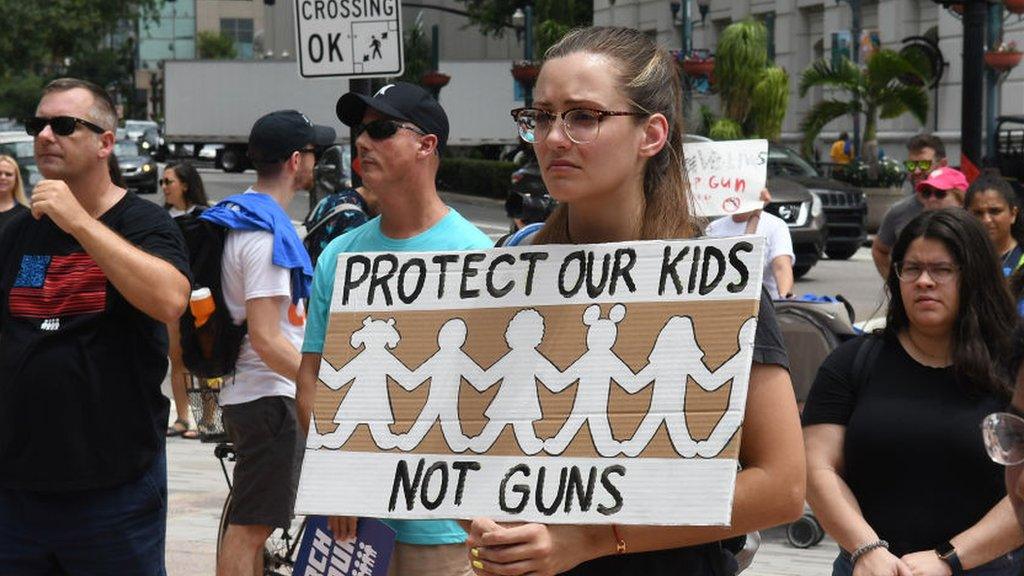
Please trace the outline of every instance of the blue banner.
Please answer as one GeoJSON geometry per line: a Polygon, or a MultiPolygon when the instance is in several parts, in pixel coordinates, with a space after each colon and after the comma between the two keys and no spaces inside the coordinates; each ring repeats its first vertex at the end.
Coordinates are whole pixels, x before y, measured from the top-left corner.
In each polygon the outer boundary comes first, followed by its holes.
{"type": "Polygon", "coordinates": [[[294,567],[293,574],[297,576],[386,576],[395,541],[395,532],[381,521],[370,518],[359,518],[356,538],[343,542],[337,542],[327,524],[327,518],[322,516],[309,516],[294,567]]]}

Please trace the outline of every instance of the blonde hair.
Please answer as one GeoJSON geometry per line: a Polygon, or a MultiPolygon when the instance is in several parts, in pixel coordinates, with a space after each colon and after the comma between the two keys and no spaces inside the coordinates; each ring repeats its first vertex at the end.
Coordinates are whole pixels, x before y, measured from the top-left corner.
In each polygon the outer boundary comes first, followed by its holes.
{"type": "MultiPolygon", "coordinates": [[[[589,27],[572,30],[545,53],[545,61],[578,53],[586,53],[605,56],[616,65],[609,67],[609,73],[614,74],[624,94],[636,109],[647,114],[661,113],[666,117],[669,127],[667,142],[660,152],[646,161],[643,182],[644,210],[638,239],[688,238],[701,234],[702,226],[691,214],[690,190],[683,160],[682,142],[684,131],[682,107],[682,92],[675,59],[643,33],[632,28],[610,27],[589,27]]],[[[533,243],[570,243],[568,228],[569,205],[561,204],[547,220],[533,243]]]]}
{"type": "Polygon", "coordinates": [[[15,186],[13,192],[14,201],[26,207],[30,206],[28,200],[24,191],[24,187],[18,163],[12,156],[0,154],[0,163],[8,163],[12,165],[14,169],[15,179],[15,186]]]}

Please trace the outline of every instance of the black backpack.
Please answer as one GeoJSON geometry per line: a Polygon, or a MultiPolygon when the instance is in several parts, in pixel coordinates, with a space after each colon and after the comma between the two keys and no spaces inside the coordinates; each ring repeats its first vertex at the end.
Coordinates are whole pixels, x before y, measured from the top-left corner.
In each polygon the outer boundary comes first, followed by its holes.
{"type": "Polygon", "coordinates": [[[199,218],[200,210],[175,218],[185,238],[193,280],[192,290],[204,287],[209,288],[216,306],[210,317],[202,327],[196,327],[191,308],[187,308],[179,323],[183,363],[194,376],[207,379],[218,378],[233,373],[247,329],[247,322],[237,326],[232,320],[224,299],[221,282],[221,261],[228,229],[218,224],[199,218]]]}
{"type": "Polygon", "coordinates": [[[346,232],[367,222],[369,218],[361,206],[347,200],[349,195],[336,192],[328,195],[319,201],[312,211],[308,214],[304,222],[307,233],[303,242],[314,266],[326,246],[335,238],[346,232]]]}

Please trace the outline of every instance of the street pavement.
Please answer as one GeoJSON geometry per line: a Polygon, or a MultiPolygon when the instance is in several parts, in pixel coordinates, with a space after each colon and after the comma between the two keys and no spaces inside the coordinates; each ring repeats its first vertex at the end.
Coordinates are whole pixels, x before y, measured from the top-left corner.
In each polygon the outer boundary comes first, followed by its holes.
{"type": "MultiPolygon", "coordinates": [[[[211,445],[174,437],[167,442],[168,464],[169,504],[167,539],[167,567],[169,576],[213,575],[214,571],[217,524],[228,488],[211,445]]],[[[822,295],[842,294],[853,303],[858,321],[884,313],[881,282],[873,266],[868,248],[863,248],[847,261],[822,260],[796,286],[796,294],[812,293],[822,295]]],[[[797,549],[786,543],[785,526],[763,532],[763,541],[752,565],[745,573],[754,576],[805,576],[829,574],[838,549],[830,537],[811,549],[797,549]]],[[[444,194],[445,200],[495,239],[504,233],[507,225],[501,202],[455,194],[444,194]]],[[[254,181],[254,173],[230,174],[203,169],[202,174],[209,198],[214,201],[244,189],[254,181]]],[[[294,221],[300,222],[308,209],[308,195],[300,191],[287,210],[294,221]]],[[[162,194],[144,196],[157,203],[162,202],[162,194]]],[[[171,396],[168,381],[164,381],[164,394],[171,396]]]]}

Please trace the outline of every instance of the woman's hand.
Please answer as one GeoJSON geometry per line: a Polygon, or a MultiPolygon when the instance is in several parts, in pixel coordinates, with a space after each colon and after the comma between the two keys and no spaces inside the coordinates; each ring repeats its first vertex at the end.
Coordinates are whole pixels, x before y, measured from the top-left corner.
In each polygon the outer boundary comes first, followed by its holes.
{"type": "MultiPolygon", "coordinates": [[[[583,562],[600,554],[592,552],[593,548],[591,535],[596,527],[563,525],[525,524],[503,526],[487,518],[473,519],[468,535],[467,545],[471,564],[478,576],[516,576],[520,575],[541,576],[551,576],[568,570],[583,562]]],[[[614,544],[609,528],[608,543],[614,544]]]]}
{"type": "Polygon", "coordinates": [[[912,572],[910,567],[902,560],[884,548],[876,548],[860,557],[853,570],[853,576],[914,576],[917,572],[912,572]]]}
{"type": "Polygon", "coordinates": [[[939,557],[937,553],[933,550],[928,550],[904,555],[901,560],[909,566],[914,576],[952,576],[952,571],[949,565],[939,557]]]}
{"type": "Polygon", "coordinates": [[[336,541],[343,542],[356,537],[357,533],[357,527],[358,517],[350,516],[328,516],[328,527],[332,532],[336,541]]]}

